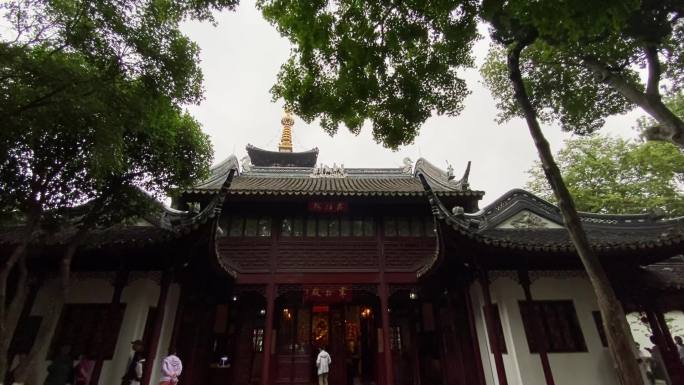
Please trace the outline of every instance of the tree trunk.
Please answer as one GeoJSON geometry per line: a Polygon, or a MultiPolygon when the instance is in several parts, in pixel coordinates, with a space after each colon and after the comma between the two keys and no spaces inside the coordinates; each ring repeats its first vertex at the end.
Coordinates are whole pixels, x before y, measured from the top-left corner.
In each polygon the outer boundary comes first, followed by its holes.
{"type": "Polygon", "coordinates": [[[27,384],[29,375],[35,372],[35,366],[45,347],[49,345],[48,342],[51,338],[56,327],[60,316],[63,303],[60,296],[50,303],[48,310],[43,317],[43,321],[37,335],[30,353],[24,359],[20,361],[14,371],[14,380],[18,383],[27,384]]]}
{"type": "Polygon", "coordinates": [[[539,125],[536,112],[530,101],[520,72],[519,61],[520,54],[526,43],[516,43],[509,49],[507,62],[510,79],[515,92],[515,97],[523,112],[530,132],[538,152],[547,179],[558,201],[566,228],[587,273],[594,290],[602,317],[608,341],[609,347],[614,363],[619,383],[623,385],[644,385],[635,355],[631,333],[622,307],[598,258],[592,251],[587,237],[582,227],[580,219],[571,196],[563,180],[559,169],[554,159],[548,143],[545,138],[539,125]]]}
{"type": "Polygon", "coordinates": [[[651,127],[645,130],[644,134],[648,140],[659,140],[670,141],[684,149],[684,122],[667,107],[662,101],[659,94],[647,93],[639,89],[622,77],[607,68],[595,59],[590,57],[585,57],[582,64],[591,71],[601,81],[607,84],[618,92],[629,101],[639,106],[660,124],[660,126],[651,127]]]}
{"type": "Polygon", "coordinates": [[[26,291],[28,272],[26,266],[25,254],[34,231],[36,229],[40,215],[36,213],[29,218],[24,230],[21,242],[17,245],[9,256],[5,261],[0,272],[0,375],[4,377],[8,368],[8,361],[7,363],[9,345],[16,325],[17,317],[17,310],[23,301],[26,291]],[[19,278],[17,284],[17,292],[10,302],[9,313],[7,303],[8,280],[10,275],[17,263],[19,263],[19,278]]]}
{"type": "Polygon", "coordinates": [[[35,340],[32,348],[27,357],[24,358],[17,368],[15,375],[15,379],[20,382],[25,382],[28,374],[32,372],[43,347],[48,345],[52,336],[52,332],[57,326],[63,305],[67,302],[69,291],[71,271],[71,265],[76,252],[93,225],[96,221],[102,207],[104,203],[96,202],[94,206],[86,216],[76,232],[71,238],[60,261],[60,295],[51,302],[50,309],[44,319],[43,325],[35,340]]]}

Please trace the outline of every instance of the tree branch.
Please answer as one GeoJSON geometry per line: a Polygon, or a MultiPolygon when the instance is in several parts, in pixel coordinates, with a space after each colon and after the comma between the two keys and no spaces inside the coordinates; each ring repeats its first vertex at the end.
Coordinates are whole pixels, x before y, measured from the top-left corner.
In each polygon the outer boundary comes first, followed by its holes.
{"type": "Polygon", "coordinates": [[[658,52],[657,47],[652,44],[647,43],[644,47],[644,51],[647,63],[648,63],[648,77],[646,89],[646,94],[650,96],[660,98],[659,87],[660,80],[661,74],[661,67],[660,62],[658,56],[658,52]]]}
{"type": "Polygon", "coordinates": [[[648,140],[661,140],[670,141],[684,149],[684,121],[672,112],[661,100],[659,93],[653,94],[649,94],[627,80],[618,73],[611,71],[602,63],[595,58],[590,56],[586,56],[582,58],[582,64],[594,74],[598,80],[608,85],[618,92],[629,101],[640,107],[653,118],[661,124],[645,131],[644,134],[648,140]]]}

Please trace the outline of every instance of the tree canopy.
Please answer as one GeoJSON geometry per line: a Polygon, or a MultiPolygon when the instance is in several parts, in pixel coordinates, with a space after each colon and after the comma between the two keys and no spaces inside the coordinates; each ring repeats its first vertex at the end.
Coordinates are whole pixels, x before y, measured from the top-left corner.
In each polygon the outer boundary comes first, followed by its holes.
{"type": "Polygon", "coordinates": [[[465,82],[459,74],[459,70],[473,65],[471,49],[477,36],[476,21],[477,2],[473,1],[443,2],[386,1],[362,2],[348,0],[322,1],[259,0],[258,4],[267,20],[276,25],[281,34],[294,43],[295,47],[289,60],[282,66],[277,83],[272,90],[274,99],[283,98],[292,110],[308,122],[319,117],[325,131],[333,135],[341,123],[357,134],[366,120],[372,122],[374,139],[391,149],[413,141],[421,124],[433,113],[455,115],[462,111],[464,98],[468,93],[465,82]]]}
{"type": "Polygon", "coordinates": [[[197,46],[179,31],[179,23],[187,17],[211,21],[211,10],[235,7],[235,0],[173,1],[128,0],[124,1],[81,1],[15,0],[2,5],[2,11],[11,28],[0,37],[0,114],[4,128],[0,136],[0,148],[3,154],[0,170],[8,186],[1,195],[0,202],[4,212],[12,210],[27,214],[32,210],[55,213],[64,208],[97,198],[112,184],[138,186],[156,195],[172,187],[186,185],[207,172],[212,156],[210,143],[197,122],[181,109],[183,104],[200,102],[202,95],[202,81],[197,46]]]}
{"type": "MultiPolygon", "coordinates": [[[[635,214],[640,213],[661,213],[671,216],[684,216],[684,156],[678,148],[671,143],[659,142],[636,142],[619,138],[601,135],[592,135],[566,140],[564,147],[556,153],[555,157],[568,188],[573,196],[577,209],[583,211],[597,213],[635,214]]],[[[539,162],[529,172],[531,178],[526,187],[549,201],[556,201],[539,162]]]]}
{"type": "MultiPolygon", "coordinates": [[[[581,133],[592,132],[602,127],[605,117],[639,107],[654,118],[653,124],[644,132],[648,138],[672,141],[684,148],[684,122],[662,102],[662,94],[669,95],[680,91],[684,80],[684,6],[681,1],[671,0],[602,0],[589,7],[582,1],[515,1],[483,0],[483,17],[495,24],[494,40],[511,41],[526,33],[532,38],[521,56],[521,69],[531,101],[543,122],[558,121],[565,130],[581,133]]],[[[506,120],[523,114],[513,99],[511,87],[507,87],[505,58],[501,46],[494,45],[481,71],[501,110],[500,119],[506,120]]]]}
{"type": "MultiPolygon", "coordinates": [[[[196,120],[183,110],[182,105],[200,102],[203,92],[197,45],[180,32],[179,23],[187,17],[210,21],[212,10],[235,7],[235,0],[96,0],[14,0],[0,5],[9,27],[0,37],[0,120],[4,123],[0,135],[0,177],[3,183],[0,193],[1,219],[23,219],[24,235],[11,254],[5,258],[0,273],[0,373],[5,374],[8,344],[18,307],[26,293],[26,249],[39,227],[50,230],[74,226],[77,230],[68,243],[61,260],[63,300],[66,296],[71,261],[86,232],[94,227],[122,221],[151,207],[149,198],[140,189],[159,196],[174,187],[185,186],[206,175],[212,158],[211,144],[196,120]],[[9,275],[18,270],[13,298],[7,298],[9,275]]],[[[33,349],[24,368],[28,374],[37,349],[33,349]]]]}

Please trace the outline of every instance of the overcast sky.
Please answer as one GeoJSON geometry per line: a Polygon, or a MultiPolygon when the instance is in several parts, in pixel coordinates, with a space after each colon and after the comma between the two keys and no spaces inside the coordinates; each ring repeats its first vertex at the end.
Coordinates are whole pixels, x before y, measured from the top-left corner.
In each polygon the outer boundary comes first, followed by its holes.
{"type": "MultiPolygon", "coordinates": [[[[495,121],[497,110],[491,93],[481,84],[482,80],[476,68],[465,72],[465,76],[472,93],[465,101],[465,109],[459,117],[434,116],[425,123],[414,144],[391,151],[374,142],[368,125],[359,136],[351,135],[343,126],[335,137],[331,137],[322,131],[316,122],[308,125],[296,117],[293,132],[294,151],[303,151],[315,147],[319,147],[319,162],[326,164],[343,164],[347,167],[399,167],[406,156],[415,161],[421,156],[443,169],[448,162],[453,165],[456,174],[461,174],[468,160],[473,162],[470,176],[471,188],[485,191],[484,205],[512,188],[523,187],[528,177],[526,172],[531,166],[537,155],[524,122],[517,120],[498,126],[495,121]]],[[[189,106],[189,110],[201,123],[213,142],[216,163],[234,153],[240,158],[246,154],[245,146],[249,143],[265,149],[276,150],[280,135],[283,101],[273,103],[269,92],[280,66],[289,56],[290,45],[256,10],[253,1],[243,1],[237,11],[218,14],[216,28],[208,23],[189,22],[182,28],[200,47],[206,99],[198,106],[189,106]]],[[[641,115],[637,110],[627,115],[612,118],[607,122],[604,132],[627,137],[635,137],[634,128],[636,118],[641,115]]],[[[545,133],[554,150],[559,149],[564,138],[570,137],[555,126],[545,127],[545,133]]],[[[477,66],[481,64],[489,44],[489,39],[481,39],[476,46],[477,66]]]]}

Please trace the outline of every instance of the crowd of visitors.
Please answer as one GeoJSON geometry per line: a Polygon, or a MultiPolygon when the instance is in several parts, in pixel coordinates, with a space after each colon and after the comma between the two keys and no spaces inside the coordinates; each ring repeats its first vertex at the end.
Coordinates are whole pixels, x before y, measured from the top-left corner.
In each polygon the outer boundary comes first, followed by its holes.
{"type": "MultiPolygon", "coordinates": [[[[71,351],[71,346],[64,345],[60,348],[57,354],[47,369],[48,373],[43,385],[89,385],[95,366],[94,358],[85,354],[80,355],[75,366],[71,351]]],[[[142,340],[135,340],[130,343],[132,351],[121,380],[122,385],[141,385],[146,363],[144,351],[144,344],[142,340]]],[[[159,385],[173,385],[177,384],[183,368],[181,360],[176,354],[175,348],[170,348],[168,354],[161,363],[159,385]]]]}

